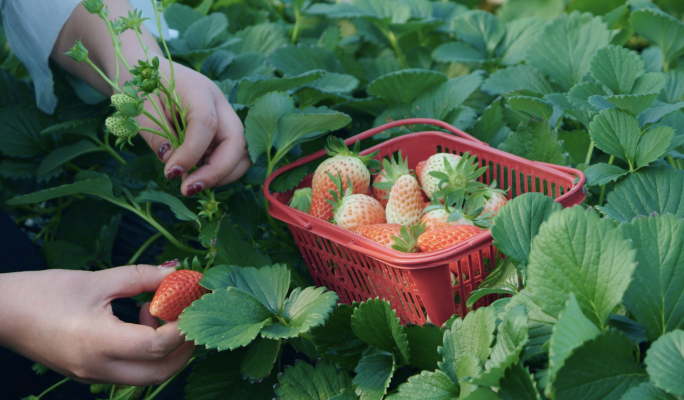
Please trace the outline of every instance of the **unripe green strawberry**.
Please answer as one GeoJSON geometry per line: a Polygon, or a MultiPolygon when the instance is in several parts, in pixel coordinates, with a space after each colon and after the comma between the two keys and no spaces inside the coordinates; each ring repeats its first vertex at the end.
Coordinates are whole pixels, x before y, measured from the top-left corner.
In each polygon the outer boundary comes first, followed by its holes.
{"type": "Polygon", "coordinates": [[[122,112],[121,105],[125,103],[131,103],[135,104],[137,103],[136,99],[131,96],[127,95],[129,94],[119,93],[121,94],[115,94],[111,96],[111,102],[113,106],[118,110],[116,111],[122,112]]]}
{"type": "Polygon", "coordinates": [[[114,135],[121,138],[127,138],[133,136],[137,132],[130,129],[127,126],[128,121],[133,121],[137,126],[137,122],[127,117],[119,115],[115,115],[108,117],[105,121],[106,128],[114,135]]]}

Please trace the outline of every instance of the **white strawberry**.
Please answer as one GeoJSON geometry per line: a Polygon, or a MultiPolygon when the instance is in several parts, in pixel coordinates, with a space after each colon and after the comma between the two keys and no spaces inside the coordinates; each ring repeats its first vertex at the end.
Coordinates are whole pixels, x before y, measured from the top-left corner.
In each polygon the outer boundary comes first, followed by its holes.
{"type": "Polygon", "coordinates": [[[383,174],[385,182],[374,183],[374,187],[383,190],[389,189],[389,199],[386,206],[385,212],[388,223],[394,223],[410,227],[418,223],[420,219],[424,203],[418,180],[413,176],[408,168],[408,159],[402,159],[401,152],[398,153],[398,162],[392,157],[388,160],[383,160],[383,174]]]}

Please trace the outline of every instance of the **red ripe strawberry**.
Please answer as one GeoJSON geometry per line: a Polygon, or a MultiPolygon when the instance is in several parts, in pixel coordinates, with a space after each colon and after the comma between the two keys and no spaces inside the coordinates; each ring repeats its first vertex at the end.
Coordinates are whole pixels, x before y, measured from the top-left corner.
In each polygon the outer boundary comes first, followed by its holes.
{"type": "Polygon", "coordinates": [[[210,291],[199,285],[199,281],[203,278],[203,274],[199,272],[190,270],[178,270],[165,277],[161,283],[154,296],[150,306],[150,314],[166,321],[175,321],[181,313],[186,307],[190,306],[192,302],[200,298],[210,291]]]}
{"type": "Polygon", "coordinates": [[[423,225],[418,225],[414,226],[409,229],[399,224],[389,224],[377,224],[360,226],[354,229],[353,232],[369,239],[389,248],[406,253],[415,253],[419,251],[416,238],[423,233],[424,229],[423,225]]]}
{"type": "Polygon", "coordinates": [[[376,174],[373,180],[373,186],[372,195],[375,199],[379,201],[383,207],[386,207],[388,200],[389,190],[384,189],[380,189],[374,186],[376,183],[387,182],[387,179],[384,174],[384,168],[380,173],[376,174]]]}
{"type": "Polygon", "coordinates": [[[370,175],[367,165],[376,170],[379,169],[379,161],[371,159],[378,153],[376,152],[366,156],[359,156],[360,142],[356,143],[353,150],[349,150],[343,140],[333,137],[329,137],[327,145],[328,154],[333,157],[326,160],[318,166],[314,174],[312,184],[311,204],[309,213],[315,217],[330,221],[333,217],[332,207],[327,200],[333,199],[328,191],[337,189],[335,184],[325,173],[331,173],[335,175],[342,174],[344,190],[347,189],[348,178],[352,182],[353,193],[364,194],[368,192],[370,184],[370,175]]]}
{"type": "Polygon", "coordinates": [[[458,225],[456,226],[449,226],[427,231],[418,237],[418,245],[422,252],[434,252],[452,247],[464,241],[485,231],[484,229],[475,226],[465,225],[458,225]]]}
{"type": "MultiPolygon", "coordinates": [[[[336,178],[327,172],[328,177],[337,184],[337,191],[333,190],[329,190],[332,199],[325,199],[331,205],[333,212],[333,217],[331,222],[345,229],[350,230],[362,225],[381,224],[386,223],[385,210],[377,200],[370,196],[363,194],[353,194],[351,189],[343,189],[341,173],[336,178]]],[[[348,176],[348,188],[353,186],[348,176]]]]}
{"type": "Polygon", "coordinates": [[[383,172],[386,182],[375,183],[373,187],[383,190],[390,189],[389,198],[385,212],[388,222],[403,225],[410,227],[418,223],[422,212],[424,203],[421,191],[417,179],[409,172],[407,159],[403,159],[400,151],[396,161],[393,156],[388,160],[383,160],[383,172]]]}
{"type": "Polygon", "coordinates": [[[464,217],[458,219],[454,221],[447,222],[449,217],[449,213],[442,207],[435,209],[425,212],[420,221],[426,225],[426,230],[432,230],[448,226],[465,225],[475,225],[472,221],[464,217]]]}

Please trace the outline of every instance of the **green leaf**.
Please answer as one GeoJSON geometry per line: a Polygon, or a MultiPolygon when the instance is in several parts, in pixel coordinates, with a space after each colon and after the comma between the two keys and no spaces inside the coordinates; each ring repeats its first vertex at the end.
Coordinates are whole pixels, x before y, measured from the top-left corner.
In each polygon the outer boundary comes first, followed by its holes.
{"type": "Polygon", "coordinates": [[[113,192],[112,183],[109,177],[106,175],[88,171],[84,171],[76,174],[76,181],[72,184],[68,184],[47,189],[10,199],[7,204],[11,206],[25,204],[31,204],[38,203],[60,197],[77,194],[88,194],[100,197],[117,205],[128,207],[127,202],[122,198],[116,197],[113,192]]]}
{"type": "Polygon", "coordinates": [[[490,359],[485,362],[486,371],[479,377],[473,379],[473,383],[483,386],[489,386],[498,387],[500,379],[504,376],[506,370],[520,360],[520,356],[528,340],[528,319],[524,306],[517,306],[510,310],[497,329],[496,343],[492,349],[490,359]]]}
{"type": "Polygon", "coordinates": [[[284,93],[280,92],[273,92],[265,95],[255,102],[245,121],[245,137],[247,141],[251,160],[254,164],[262,154],[270,151],[278,135],[278,122],[282,116],[291,113],[294,108],[294,104],[291,97],[284,93]]]}
{"type": "Polygon", "coordinates": [[[52,269],[59,269],[80,270],[85,268],[89,262],[93,262],[96,256],[79,245],[70,242],[59,240],[53,240],[45,243],[42,250],[48,267],[52,269]]]}
{"type": "Polygon", "coordinates": [[[98,117],[93,119],[81,119],[66,121],[52,125],[42,130],[40,134],[47,135],[53,135],[72,134],[84,136],[84,137],[97,138],[99,128],[102,124],[102,120],[98,117]]]}
{"type": "Polygon", "coordinates": [[[526,57],[528,63],[557,82],[563,90],[567,91],[578,82],[588,72],[591,60],[597,50],[608,45],[612,36],[600,17],[593,17],[589,14],[581,14],[577,12],[567,15],[563,15],[546,25],[528,50],[526,57]]]}
{"type": "Polygon", "coordinates": [[[648,351],[645,361],[647,371],[651,379],[655,386],[673,395],[684,396],[684,385],[681,379],[681,372],[684,368],[684,331],[679,329],[667,333],[660,337],[653,343],[648,351]]]}
{"type": "Polygon", "coordinates": [[[500,400],[541,400],[532,377],[527,368],[522,365],[522,363],[517,363],[505,371],[505,376],[499,381],[500,387],[498,392],[500,400]]]}
{"type": "Polygon", "coordinates": [[[556,87],[547,80],[546,77],[530,65],[525,64],[523,65],[518,65],[499,70],[490,75],[483,85],[482,90],[487,93],[493,95],[498,95],[516,90],[525,90],[540,94],[551,94],[557,91],[556,87]]]}
{"type": "Polygon", "coordinates": [[[326,292],[326,287],[308,287],[304,289],[295,288],[290,295],[285,301],[282,315],[287,324],[277,323],[266,327],[261,331],[264,337],[276,339],[294,337],[302,333],[308,332],[312,328],[323,324],[328,317],[339,298],[335,292],[326,292]]]}
{"type": "Polygon", "coordinates": [[[42,113],[33,106],[18,106],[12,105],[0,109],[0,119],[4,122],[0,128],[0,152],[6,156],[26,158],[48,153],[52,147],[50,137],[40,133],[43,129],[54,124],[54,120],[50,117],[42,113]]]}
{"type": "Polygon", "coordinates": [[[489,356],[491,350],[490,346],[494,339],[494,332],[496,325],[496,316],[491,308],[486,307],[482,307],[468,313],[464,319],[457,317],[453,322],[449,330],[444,333],[444,346],[439,348],[439,352],[443,357],[443,361],[439,363],[439,368],[443,371],[455,382],[459,382],[459,374],[457,370],[462,363],[465,364],[468,362],[462,361],[468,356],[473,356],[480,360],[486,360],[489,356]]]}
{"type": "Polygon", "coordinates": [[[606,333],[586,342],[572,353],[565,361],[564,365],[559,371],[554,385],[556,389],[555,399],[562,400],[580,398],[590,400],[618,400],[630,387],[638,385],[648,379],[641,366],[634,360],[632,346],[628,339],[619,331],[610,330],[606,333]]]}
{"type": "Polygon", "coordinates": [[[626,316],[618,314],[612,314],[609,323],[609,327],[619,330],[633,343],[642,343],[647,341],[646,332],[645,328],[635,321],[626,316]]]}
{"type": "Polygon", "coordinates": [[[228,218],[224,218],[217,233],[216,242],[215,246],[217,253],[214,260],[215,264],[235,265],[244,267],[255,266],[260,267],[271,264],[270,258],[259,251],[252,243],[245,241],[237,226],[234,225],[228,218]]]}
{"type": "Polygon", "coordinates": [[[598,85],[592,82],[581,82],[574,86],[567,94],[568,100],[577,108],[584,111],[597,112],[601,110],[595,106],[595,105],[589,102],[589,98],[596,96],[605,96],[606,94],[604,90],[598,85]]]}
{"type": "Polygon", "coordinates": [[[368,344],[357,338],[352,329],[351,321],[355,307],[345,304],[338,304],[328,319],[323,326],[319,326],[312,329],[313,342],[316,346],[316,350],[320,353],[322,357],[344,368],[352,369],[356,366],[364,351],[368,348],[368,344]]]}
{"type": "Polygon", "coordinates": [[[545,121],[531,121],[519,127],[516,132],[510,134],[503,143],[498,146],[500,150],[526,158],[533,161],[540,161],[554,164],[563,165],[567,164],[567,154],[564,153],[562,143],[559,142],[557,132],[551,130],[549,123],[545,121]]]}
{"type": "Polygon", "coordinates": [[[201,281],[201,285],[213,291],[225,290],[229,287],[234,287],[243,291],[255,298],[273,314],[282,314],[285,301],[290,282],[290,272],[285,265],[276,264],[270,267],[265,267],[258,269],[251,267],[240,267],[233,265],[226,266],[224,265],[214,267],[208,270],[201,281]]]}
{"type": "Polygon", "coordinates": [[[438,347],[442,346],[444,333],[440,328],[432,324],[426,324],[425,326],[413,325],[407,325],[405,329],[406,334],[409,344],[410,352],[411,356],[409,362],[410,365],[423,370],[428,370],[432,371],[438,368],[438,363],[443,359],[438,351],[438,347]]]}
{"type": "Polygon", "coordinates": [[[418,69],[407,69],[386,74],[376,79],[369,84],[367,91],[369,95],[378,96],[383,98],[393,103],[407,103],[412,101],[427,89],[443,82],[447,81],[447,76],[439,72],[430,70],[418,69]]]}
{"type": "Polygon", "coordinates": [[[393,354],[370,346],[361,359],[354,371],[357,375],[352,379],[356,394],[359,396],[360,400],[382,400],[386,392],[395,370],[396,369],[395,358],[393,354]]]}
{"type": "Polygon", "coordinates": [[[680,101],[684,95],[684,71],[680,70],[670,70],[665,73],[667,76],[668,80],[667,84],[664,89],[663,94],[664,100],[668,103],[676,103],[680,101]]]}
{"type": "Polygon", "coordinates": [[[523,289],[517,295],[512,297],[504,307],[504,311],[508,311],[521,304],[525,306],[529,318],[528,329],[529,340],[525,350],[524,359],[529,360],[540,355],[545,355],[548,351],[548,342],[552,334],[553,326],[557,321],[557,318],[547,313],[531,299],[529,289],[523,289]]]}
{"type": "Polygon", "coordinates": [[[277,126],[278,134],[276,139],[275,146],[281,153],[287,152],[293,146],[313,139],[329,131],[333,131],[343,127],[351,122],[351,118],[347,115],[343,113],[329,110],[323,106],[314,110],[306,109],[300,113],[283,115],[280,119],[277,126]]]}
{"type": "Polygon", "coordinates": [[[240,371],[244,379],[248,379],[251,381],[261,380],[270,374],[280,350],[280,341],[257,337],[247,348],[247,352],[240,366],[240,371]]]}
{"type": "Polygon", "coordinates": [[[619,109],[624,110],[635,116],[637,116],[643,111],[649,107],[658,96],[658,93],[652,93],[648,94],[638,94],[626,95],[606,96],[605,99],[612,103],[619,109]]]}
{"type": "Polygon", "coordinates": [[[432,53],[432,58],[437,61],[447,63],[454,62],[468,64],[480,64],[488,60],[487,59],[484,53],[476,48],[464,42],[447,42],[439,45],[432,53]]]}
{"type": "Polygon", "coordinates": [[[645,218],[635,218],[629,223],[623,223],[619,227],[624,236],[633,241],[636,252],[637,266],[632,280],[624,296],[624,301],[633,316],[646,330],[647,337],[651,341],[672,330],[684,328],[684,276],[679,272],[684,264],[684,221],[670,214],[645,218]]]}
{"type": "Polygon", "coordinates": [[[503,114],[501,104],[501,98],[491,103],[484,111],[482,115],[475,123],[471,129],[470,134],[479,139],[487,143],[492,147],[496,147],[503,142],[510,132],[510,130],[506,125],[503,118],[503,114]]]}
{"type": "Polygon", "coordinates": [[[591,139],[587,131],[585,130],[576,130],[571,132],[561,131],[558,132],[559,140],[562,140],[564,145],[565,150],[569,153],[571,161],[575,164],[580,164],[584,162],[590,145],[591,139]]]}
{"type": "Polygon", "coordinates": [[[530,298],[549,315],[556,316],[565,308],[569,293],[574,293],[583,312],[597,327],[604,327],[615,306],[619,304],[629,284],[636,265],[630,241],[626,240],[610,220],[600,219],[598,213],[592,209],[585,210],[580,207],[572,207],[553,214],[539,230],[538,234],[533,241],[529,259],[527,286],[530,290],[530,298]]]}
{"type": "Polygon", "coordinates": [[[509,104],[515,109],[526,113],[535,118],[549,121],[553,113],[553,107],[543,100],[538,98],[525,96],[517,96],[509,98],[509,104]]]}
{"type": "Polygon", "coordinates": [[[219,290],[203,296],[202,299],[196,301],[179,316],[179,328],[186,336],[186,340],[193,341],[198,345],[204,345],[208,348],[214,348],[220,351],[233,349],[250,344],[256,337],[264,326],[271,323],[272,314],[259,300],[247,293],[234,287],[230,287],[226,290],[219,290]]]}
{"type": "Polygon", "coordinates": [[[475,384],[470,382],[472,378],[481,374],[482,373],[481,360],[477,357],[471,354],[466,354],[461,358],[456,366],[456,375],[460,384],[460,398],[467,399],[474,399],[470,396],[472,393],[475,399],[480,399],[478,395],[473,393],[478,391],[478,386],[475,384]]]}
{"type": "Polygon", "coordinates": [[[408,363],[410,352],[409,345],[404,328],[400,323],[395,311],[391,309],[389,302],[378,299],[370,299],[355,309],[351,319],[352,329],[355,335],[360,339],[370,345],[394,354],[396,356],[398,364],[403,365],[408,363]]]}
{"type": "Polygon", "coordinates": [[[639,215],[647,216],[654,212],[661,214],[670,213],[679,218],[684,218],[684,172],[674,170],[668,167],[648,167],[630,175],[614,186],[614,190],[607,194],[607,204],[600,210],[620,222],[627,222],[639,215]]]}
{"type": "Polygon", "coordinates": [[[56,171],[61,171],[64,164],[73,160],[81,155],[97,151],[102,151],[102,149],[87,139],[83,139],[79,141],[66,146],[55,149],[46,156],[41,163],[37,171],[37,175],[38,179],[44,179],[54,176],[56,171]]]}
{"type": "Polygon", "coordinates": [[[673,104],[666,104],[658,105],[654,107],[644,110],[639,116],[639,120],[640,126],[644,127],[647,124],[653,124],[658,122],[666,116],[684,108],[684,102],[680,102],[673,104]]]}
{"type": "Polygon", "coordinates": [[[357,400],[358,398],[355,393],[353,389],[348,388],[344,388],[339,394],[332,397],[331,396],[329,400],[357,400]]]}
{"type": "Polygon", "coordinates": [[[632,94],[660,93],[662,89],[666,86],[667,82],[667,76],[662,73],[646,73],[638,78],[632,90],[632,94]]]}
{"type": "Polygon", "coordinates": [[[200,223],[198,216],[186,207],[184,203],[176,197],[160,190],[144,190],[134,199],[138,202],[150,202],[163,204],[169,206],[175,217],[180,220],[187,221],[194,221],[200,223]]]}
{"type": "Polygon", "coordinates": [[[684,23],[669,15],[657,9],[641,9],[632,13],[631,18],[631,24],[634,30],[641,36],[647,39],[660,48],[663,52],[663,58],[666,64],[684,54],[684,23]]]}
{"type": "Polygon", "coordinates": [[[252,76],[272,75],[272,70],[267,64],[265,66],[266,56],[260,53],[254,52],[243,52],[245,53],[238,54],[222,74],[220,79],[231,79],[236,80],[252,76]]]}
{"type": "Polygon", "coordinates": [[[439,370],[433,372],[423,371],[418,375],[414,375],[408,378],[407,382],[401,384],[398,388],[398,392],[388,396],[386,400],[412,400],[420,398],[426,400],[443,400],[458,399],[460,391],[456,383],[443,372],[439,370]]]}
{"type": "Polygon", "coordinates": [[[231,47],[231,51],[238,53],[249,51],[258,52],[267,55],[289,43],[287,36],[287,28],[281,24],[267,22],[249,26],[245,29],[235,34],[234,38],[241,38],[242,40],[231,47]]]}
{"type": "Polygon", "coordinates": [[[642,134],[641,139],[638,144],[635,162],[638,168],[643,168],[666,154],[675,135],[674,131],[671,127],[664,126],[655,127],[642,134]]]}
{"type": "Polygon", "coordinates": [[[546,21],[551,20],[562,14],[567,3],[563,0],[508,0],[498,9],[497,13],[502,21],[506,22],[528,17],[536,17],[546,21]]]}
{"type": "Polygon", "coordinates": [[[597,51],[590,63],[590,71],[593,77],[599,82],[605,86],[615,95],[631,93],[632,88],[638,76],[642,75],[644,71],[644,63],[639,57],[637,53],[620,46],[609,45],[597,51]]]}
{"type": "Polygon", "coordinates": [[[199,20],[204,16],[198,11],[186,5],[178,3],[174,3],[164,8],[164,18],[171,29],[178,30],[180,35],[184,33],[190,25],[199,20]]]}
{"type": "Polygon", "coordinates": [[[302,399],[313,400],[326,400],[340,393],[343,389],[352,387],[352,380],[347,371],[343,369],[338,371],[333,364],[323,360],[316,362],[316,367],[304,362],[297,363],[293,366],[285,367],[284,373],[278,377],[280,384],[275,386],[275,393],[281,400],[298,400],[302,399]]]}
{"type": "Polygon", "coordinates": [[[639,141],[641,137],[641,130],[637,118],[625,111],[614,109],[608,109],[600,112],[591,123],[589,127],[589,132],[592,139],[595,143],[596,147],[627,162],[630,166],[634,165],[639,141]]]}
{"type": "Polygon", "coordinates": [[[602,186],[616,181],[623,176],[629,173],[629,172],[615,165],[604,163],[598,163],[590,166],[585,171],[586,181],[588,186],[602,186]]]}
{"type": "Polygon", "coordinates": [[[242,378],[240,371],[241,364],[248,349],[238,349],[233,351],[216,353],[198,361],[192,368],[192,372],[187,379],[188,383],[185,387],[185,399],[190,400],[241,400],[245,399],[256,400],[269,400],[273,398],[273,389],[274,377],[266,379],[259,383],[252,383],[242,378]]]}
{"type": "Polygon", "coordinates": [[[500,44],[497,52],[500,54],[501,58],[500,64],[504,65],[516,65],[523,61],[526,53],[530,47],[535,36],[540,32],[546,22],[537,18],[522,18],[511,21],[505,24],[506,35],[500,44]]]}
{"type": "MultiPolygon", "coordinates": [[[[35,104],[34,93],[33,88],[24,82],[23,82],[11,73],[3,69],[4,70],[0,70],[0,94],[0,107],[4,107],[14,105],[29,106],[35,104]]],[[[8,58],[4,60],[7,62],[8,58]]]]}
{"type": "Polygon", "coordinates": [[[39,166],[38,162],[30,160],[14,159],[5,159],[0,162],[0,173],[4,178],[15,179],[27,179],[35,176],[39,166]]]}
{"type": "Polygon", "coordinates": [[[307,165],[303,165],[290,170],[289,170],[280,175],[275,179],[274,179],[269,187],[269,189],[275,192],[286,192],[293,189],[298,186],[301,181],[308,175],[309,171],[307,165]]]}
{"type": "Polygon", "coordinates": [[[323,70],[329,72],[343,73],[346,71],[332,53],[316,46],[301,46],[289,45],[280,48],[269,55],[268,60],[269,65],[283,72],[285,76],[296,76],[301,75],[313,70],[323,70]]]}
{"type": "Polygon", "coordinates": [[[669,394],[655,387],[652,382],[644,382],[637,386],[634,386],[629,390],[622,396],[621,400],[678,400],[675,396],[669,394]]]}
{"type": "Polygon", "coordinates": [[[475,303],[483,297],[490,294],[516,295],[518,292],[519,283],[518,270],[510,259],[504,259],[502,263],[495,268],[476,289],[471,292],[466,304],[468,308],[472,308],[475,303]]]}
{"type": "MultiPolygon", "coordinates": [[[[552,384],[559,371],[563,366],[566,360],[576,348],[580,347],[583,343],[592,339],[602,333],[583,313],[573,293],[570,293],[565,309],[560,313],[558,321],[554,327],[553,332],[551,336],[549,350],[549,382],[552,384]]],[[[551,395],[553,389],[550,383],[547,387],[547,395],[551,395]]]]}
{"type": "Polygon", "coordinates": [[[416,117],[424,117],[445,120],[453,110],[462,104],[474,92],[479,88],[483,80],[481,74],[475,73],[470,74],[448,80],[423,92],[412,104],[413,112],[416,117]]]}
{"type": "Polygon", "coordinates": [[[500,23],[498,18],[491,13],[481,10],[474,10],[458,15],[452,22],[452,27],[453,31],[460,39],[481,50],[489,54],[493,54],[496,48],[506,33],[505,29],[500,23]]]}
{"type": "MultiPolygon", "coordinates": [[[[183,35],[183,39],[186,42],[188,50],[202,50],[214,48],[221,45],[226,41],[227,37],[228,20],[225,14],[219,13],[214,13],[199,20],[188,26],[183,35]]],[[[206,58],[210,54],[206,54],[206,58]]]]}
{"type": "Polygon", "coordinates": [[[253,105],[259,98],[272,91],[286,91],[297,88],[301,86],[316,80],[326,74],[320,70],[314,70],[294,77],[272,78],[248,78],[241,81],[238,87],[236,98],[238,104],[253,105]]]}
{"type": "Polygon", "coordinates": [[[357,88],[359,84],[359,80],[351,75],[329,72],[319,79],[306,85],[307,86],[318,90],[324,93],[348,93],[357,88]]]}

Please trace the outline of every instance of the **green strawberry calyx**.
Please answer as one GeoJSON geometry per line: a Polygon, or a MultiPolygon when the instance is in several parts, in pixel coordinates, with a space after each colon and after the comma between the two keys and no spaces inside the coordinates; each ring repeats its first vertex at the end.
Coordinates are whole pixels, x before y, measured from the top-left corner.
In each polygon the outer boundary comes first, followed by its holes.
{"type": "Polygon", "coordinates": [[[332,136],[327,138],[326,150],[327,154],[331,156],[339,155],[353,157],[357,158],[361,161],[372,171],[379,171],[381,165],[379,160],[374,159],[380,151],[376,151],[364,156],[359,155],[360,151],[360,141],[357,141],[354,146],[353,150],[350,150],[342,139],[332,136]]]}
{"type": "Polygon", "coordinates": [[[327,176],[337,185],[337,190],[329,190],[328,192],[332,195],[333,199],[325,199],[329,204],[333,206],[333,214],[341,206],[342,201],[345,197],[353,194],[353,185],[349,176],[347,178],[348,188],[345,190],[343,187],[341,172],[338,171],[337,176],[333,176],[331,173],[326,171],[327,176]]]}
{"type": "MultiPolygon", "coordinates": [[[[408,167],[408,158],[402,158],[401,150],[399,151],[397,160],[392,155],[389,159],[383,159],[382,163],[383,167],[382,174],[386,180],[382,182],[377,182],[372,185],[376,188],[389,191],[400,177],[406,175],[411,175],[411,172],[408,167]]],[[[389,198],[389,193],[384,198],[389,198]]]]}
{"type": "Polygon", "coordinates": [[[438,187],[441,191],[447,188],[456,189],[464,189],[470,193],[484,185],[476,180],[489,168],[485,166],[477,169],[476,155],[471,156],[469,152],[466,152],[454,167],[446,156],[444,159],[444,171],[430,171],[429,175],[440,180],[438,187]]]}
{"type": "Polygon", "coordinates": [[[308,214],[310,211],[312,192],[311,188],[307,187],[307,188],[296,189],[293,195],[288,204],[291,207],[308,214]]]}
{"type": "Polygon", "coordinates": [[[425,232],[426,225],[424,223],[420,223],[409,228],[402,226],[400,230],[400,235],[393,237],[395,243],[392,247],[392,249],[406,253],[416,253],[419,249],[417,240],[420,235],[425,232]]]}

